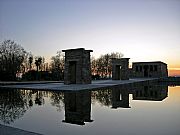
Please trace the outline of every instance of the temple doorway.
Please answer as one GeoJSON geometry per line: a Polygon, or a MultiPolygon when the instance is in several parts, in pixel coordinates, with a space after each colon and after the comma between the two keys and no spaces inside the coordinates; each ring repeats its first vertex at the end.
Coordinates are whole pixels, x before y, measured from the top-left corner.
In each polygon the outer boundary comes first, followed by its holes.
{"type": "Polygon", "coordinates": [[[69,64],[69,72],[70,76],[69,74],[70,78],[70,84],[76,84],[76,62],[74,61],[70,61],[69,64]]]}
{"type": "Polygon", "coordinates": [[[116,80],[120,80],[121,78],[121,66],[120,65],[116,65],[116,72],[115,70],[116,74],[116,80]]]}

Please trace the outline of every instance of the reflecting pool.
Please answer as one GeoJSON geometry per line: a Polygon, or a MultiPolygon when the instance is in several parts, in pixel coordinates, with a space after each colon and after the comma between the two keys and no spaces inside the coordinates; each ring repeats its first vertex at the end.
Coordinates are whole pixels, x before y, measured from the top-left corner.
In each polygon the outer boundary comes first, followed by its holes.
{"type": "Polygon", "coordinates": [[[117,87],[88,91],[73,91],[63,92],[30,90],[2,89],[0,91],[0,124],[6,125],[46,135],[56,135],[63,134],[70,135],[68,134],[78,135],[82,134],[89,135],[95,134],[132,135],[180,135],[180,129],[179,127],[180,123],[180,86],[172,86],[162,85],[153,85],[126,87],[117,87]]]}

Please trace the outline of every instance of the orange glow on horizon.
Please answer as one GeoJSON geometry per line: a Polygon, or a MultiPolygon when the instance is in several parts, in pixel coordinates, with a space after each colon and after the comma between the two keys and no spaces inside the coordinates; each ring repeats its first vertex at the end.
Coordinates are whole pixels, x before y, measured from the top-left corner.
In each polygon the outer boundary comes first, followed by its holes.
{"type": "Polygon", "coordinates": [[[171,76],[180,76],[180,68],[172,68],[168,69],[168,75],[171,76]]]}

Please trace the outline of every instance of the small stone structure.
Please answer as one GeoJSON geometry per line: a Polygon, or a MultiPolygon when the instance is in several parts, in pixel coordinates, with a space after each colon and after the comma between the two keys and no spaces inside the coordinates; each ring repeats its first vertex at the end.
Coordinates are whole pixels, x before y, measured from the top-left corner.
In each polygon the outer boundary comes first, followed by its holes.
{"type": "Polygon", "coordinates": [[[156,62],[136,62],[132,63],[132,77],[136,78],[141,77],[141,78],[144,77],[167,77],[168,75],[167,64],[163,62],[159,61],[154,61],[156,62]]]}
{"type": "Polygon", "coordinates": [[[112,58],[112,80],[129,80],[129,59],[131,58],[122,58],[118,59],[116,58],[112,58]]]}
{"type": "Polygon", "coordinates": [[[76,49],[63,50],[61,51],[65,52],[65,62],[64,79],[64,83],[67,84],[90,84],[91,82],[91,69],[90,56],[90,52],[92,52],[92,50],[86,50],[83,48],[80,48],[76,49]]]}

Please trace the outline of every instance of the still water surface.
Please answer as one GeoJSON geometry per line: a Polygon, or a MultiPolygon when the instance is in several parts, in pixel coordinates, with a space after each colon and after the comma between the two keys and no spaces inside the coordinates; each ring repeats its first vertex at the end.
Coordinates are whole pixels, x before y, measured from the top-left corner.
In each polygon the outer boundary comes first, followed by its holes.
{"type": "Polygon", "coordinates": [[[180,135],[180,86],[175,87],[162,85],[150,85],[148,86],[141,86],[130,88],[121,88],[117,87],[100,90],[92,91],[60,92],[46,91],[24,90],[0,90],[0,124],[6,125],[46,135],[58,135],[62,134],[71,135],[69,134],[78,135],[83,134],[88,135],[97,134],[130,135],[180,135]]]}

